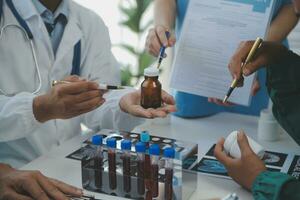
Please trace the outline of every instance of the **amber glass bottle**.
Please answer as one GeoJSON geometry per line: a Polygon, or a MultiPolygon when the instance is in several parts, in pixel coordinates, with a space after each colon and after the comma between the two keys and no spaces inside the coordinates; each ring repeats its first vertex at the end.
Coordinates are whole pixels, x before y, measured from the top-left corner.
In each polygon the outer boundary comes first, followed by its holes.
{"type": "Polygon", "coordinates": [[[142,82],[141,87],[141,106],[146,109],[149,108],[157,108],[161,107],[162,100],[161,97],[161,84],[158,79],[159,75],[159,69],[158,69],[154,67],[148,67],[150,68],[146,68],[144,71],[145,80],[142,82]]]}

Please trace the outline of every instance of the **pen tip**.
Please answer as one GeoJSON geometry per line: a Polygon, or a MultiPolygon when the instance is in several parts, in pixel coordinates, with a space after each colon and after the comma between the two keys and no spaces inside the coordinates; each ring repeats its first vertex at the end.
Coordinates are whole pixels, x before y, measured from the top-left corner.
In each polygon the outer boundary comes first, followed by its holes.
{"type": "Polygon", "coordinates": [[[229,97],[227,96],[225,96],[223,100],[223,103],[226,103],[229,97]]]}

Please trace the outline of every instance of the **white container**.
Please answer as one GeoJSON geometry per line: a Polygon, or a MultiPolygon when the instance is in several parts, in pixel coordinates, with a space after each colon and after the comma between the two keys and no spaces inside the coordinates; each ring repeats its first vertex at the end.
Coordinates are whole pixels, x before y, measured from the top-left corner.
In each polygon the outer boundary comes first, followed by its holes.
{"type": "Polygon", "coordinates": [[[271,110],[265,109],[266,110],[262,110],[258,124],[258,140],[267,141],[276,141],[280,139],[280,128],[278,123],[274,117],[271,110]]]}
{"type": "MultiPolygon", "coordinates": [[[[237,137],[238,131],[234,131],[228,135],[225,141],[224,146],[224,151],[230,156],[234,158],[241,158],[241,152],[237,141],[237,137]]],[[[249,137],[247,136],[249,144],[254,153],[261,159],[263,158],[265,152],[263,147],[255,141],[249,137]]]]}

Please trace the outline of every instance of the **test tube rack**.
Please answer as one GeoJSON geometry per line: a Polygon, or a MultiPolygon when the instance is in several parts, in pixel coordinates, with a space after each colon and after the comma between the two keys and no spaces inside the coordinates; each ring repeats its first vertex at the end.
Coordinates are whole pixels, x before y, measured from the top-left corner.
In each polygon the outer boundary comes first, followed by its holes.
{"type": "Polygon", "coordinates": [[[147,186],[144,194],[139,194],[137,190],[138,185],[136,154],[134,144],[139,141],[140,134],[127,132],[109,130],[105,129],[97,133],[104,137],[103,143],[103,164],[101,169],[95,164],[96,158],[95,160],[96,147],[91,144],[90,140],[85,141],[86,145],[86,151],[83,152],[84,155],[81,160],[82,176],[82,185],[85,190],[126,198],[134,199],[164,199],[164,186],[165,178],[164,159],[162,155],[162,150],[167,147],[173,147],[175,151],[173,182],[173,199],[188,199],[196,189],[197,183],[197,177],[196,173],[183,169],[182,164],[191,154],[197,154],[198,149],[198,145],[193,143],[175,140],[175,139],[154,136],[150,136],[150,144],[158,144],[161,148],[161,153],[159,161],[159,174],[158,178],[159,188],[159,194],[157,197],[153,198],[151,192],[147,190],[147,186]],[[131,158],[131,172],[130,180],[131,184],[130,188],[130,192],[125,192],[123,182],[124,175],[122,174],[123,170],[121,144],[122,139],[127,139],[132,141],[131,158]],[[112,137],[116,138],[117,142],[116,155],[116,175],[115,173],[117,187],[113,190],[108,186],[110,176],[108,168],[108,157],[106,144],[106,140],[112,137]],[[99,178],[101,178],[99,186],[99,180],[99,178]]]}

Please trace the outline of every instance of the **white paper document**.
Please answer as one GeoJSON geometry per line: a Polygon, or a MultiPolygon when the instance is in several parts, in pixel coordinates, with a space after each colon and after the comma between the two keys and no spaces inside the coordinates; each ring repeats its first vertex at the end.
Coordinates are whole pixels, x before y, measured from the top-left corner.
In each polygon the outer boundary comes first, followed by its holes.
{"type": "MultiPolygon", "coordinates": [[[[229,89],[232,78],[228,69],[228,64],[231,58],[241,41],[250,40],[254,40],[258,37],[264,38],[271,20],[272,12],[275,0],[190,0],[189,6],[178,45],[176,51],[170,86],[176,90],[198,95],[223,99],[229,89]]],[[[250,94],[252,85],[255,75],[245,78],[244,87],[235,90],[228,101],[243,105],[249,105],[251,98],[250,94]]]]}

